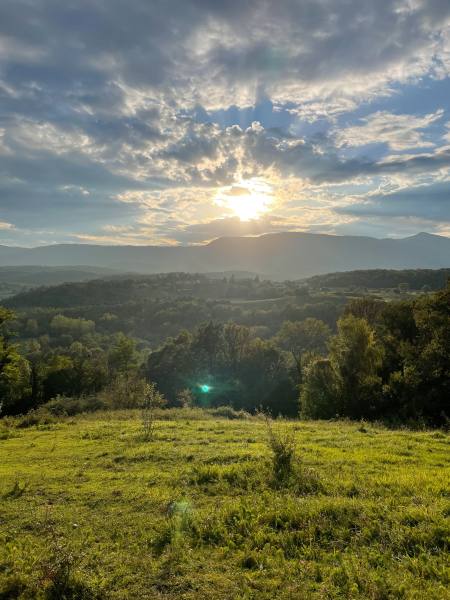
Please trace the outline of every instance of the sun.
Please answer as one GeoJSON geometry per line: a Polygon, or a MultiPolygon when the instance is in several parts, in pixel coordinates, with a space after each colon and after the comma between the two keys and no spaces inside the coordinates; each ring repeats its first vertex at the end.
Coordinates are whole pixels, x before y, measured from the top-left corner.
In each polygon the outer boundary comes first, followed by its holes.
{"type": "Polygon", "coordinates": [[[255,220],[261,217],[264,213],[268,212],[273,201],[272,188],[267,182],[260,178],[253,178],[246,180],[242,180],[235,184],[220,189],[216,196],[215,201],[217,205],[222,206],[229,210],[242,221],[246,221],[255,220]]]}

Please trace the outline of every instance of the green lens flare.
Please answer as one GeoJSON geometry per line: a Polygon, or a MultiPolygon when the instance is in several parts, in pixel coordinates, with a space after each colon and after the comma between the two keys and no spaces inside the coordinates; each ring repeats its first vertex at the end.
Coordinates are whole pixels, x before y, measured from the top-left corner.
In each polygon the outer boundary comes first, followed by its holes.
{"type": "Polygon", "coordinates": [[[200,386],[201,391],[204,393],[208,393],[211,389],[210,385],[204,384],[200,386]]]}

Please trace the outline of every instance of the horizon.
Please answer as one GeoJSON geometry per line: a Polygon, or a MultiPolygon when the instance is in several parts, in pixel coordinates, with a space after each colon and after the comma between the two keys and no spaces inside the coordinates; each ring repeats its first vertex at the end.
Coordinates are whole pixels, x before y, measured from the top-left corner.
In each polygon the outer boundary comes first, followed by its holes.
{"type": "Polygon", "coordinates": [[[326,232],[296,231],[288,230],[290,231],[278,231],[268,232],[260,234],[240,236],[232,235],[225,235],[209,240],[197,243],[155,244],[139,244],[119,243],[115,244],[96,242],[98,243],[86,242],[56,242],[48,244],[41,244],[33,246],[17,246],[0,243],[0,247],[5,247],[15,249],[31,250],[39,248],[57,246],[89,246],[111,248],[125,248],[129,247],[136,248],[149,248],[153,247],[164,248],[175,248],[207,246],[216,241],[239,238],[260,238],[269,236],[299,234],[306,234],[314,236],[342,237],[349,238],[361,238],[372,239],[380,241],[389,240],[403,240],[415,238],[422,236],[438,237],[450,240],[450,236],[422,231],[410,235],[399,237],[390,236],[388,237],[379,237],[360,234],[337,234],[326,232]]]}
{"type": "Polygon", "coordinates": [[[0,244],[18,247],[34,247],[64,243],[146,246],[200,245],[222,237],[251,236],[288,231],[389,238],[407,237],[422,232],[450,237],[450,4],[423,0],[390,2],[287,0],[280,2],[223,0],[116,1],[111,7],[98,0],[67,5],[47,0],[8,0],[0,6],[0,244]]]}

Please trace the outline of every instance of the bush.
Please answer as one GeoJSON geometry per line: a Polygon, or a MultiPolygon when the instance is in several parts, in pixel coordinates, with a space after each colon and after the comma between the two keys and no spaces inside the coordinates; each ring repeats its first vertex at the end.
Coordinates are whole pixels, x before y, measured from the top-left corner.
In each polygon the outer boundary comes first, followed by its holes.
{"type": "Polygon", "coordinates": [[[145,392],[146,380],[133,376],[128,376],[124,374],[119,374],[106,388],[99,393],[99,397],[106,407],[116,409],[139,408],[142,404],[142,399],[145,392]]]}
{"type": "Polygon", "coordinates": [[[248,419],[251,415],[247,412],[243,410],[238,411],[234,409],[230,406],[219,406],[219,407],[207,410],[210,414],[216,417],[220,417],[225,418],[230,420],[239,419],[248,419]]]}
{"type": "Polygon", "coordinates": [[[175,402],[173,403],[173,407],[180,408],[191,408],[194,403],[194,398],[192,392],[187,387],[178,392],[175,402]]]}
{"type": "Polygon", "coordinates": [[[55,417],[47,411],[41,407],[41,408],[34,410],[29,411],[27,414],[18,416],[16,420],[16,428],[26,428],[35,426],[40,425],[47,425],[56,422],[55,417]]]}
{"type": "Polygon", "coordinates": [[[73,416],[85,412],[96,412],[94,411],[105,409],[106,407],[105,403],[98,397],[94,396],[74,398],[58,395],[57,397],[51,400],[42,406],[42,408],[52,415],[55,416],[73,416]]]}

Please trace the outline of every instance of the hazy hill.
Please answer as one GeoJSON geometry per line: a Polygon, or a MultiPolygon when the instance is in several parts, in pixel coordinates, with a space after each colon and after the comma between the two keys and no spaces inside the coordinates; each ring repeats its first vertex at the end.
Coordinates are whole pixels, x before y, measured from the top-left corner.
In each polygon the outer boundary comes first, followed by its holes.
{"type": "Polygon", "coordinates": [[[26,286],[55,285],[67,282],[71,282],[86,281],[91,279],[114,275],[116,271],[112,269],[97,267],[85,266],[63,267],[33,266],[0,266],[0,283],[9,283],[22,284],[26,286]]]}
{"type": "Polygon", "coordinates": [[[0,302],[6,298],[24,291],[40,286],[58,285],[67,282],[80,282],[90,280],[101,277],[111,276],[115,274],[115,270],[101,267],[81,266],[74,267],[68,266],[61,267],[57,266],[50,267],[46,266],[0,266],[0,302]]]}
{"type": "Polygon", "coordinates": [[[392,269],[441,268],[450,266],[450,238],[423,233],[403,239],[378,239],[366,237],[287,232],[251,237],[220,238],[203,246],[173,247],[143,246],[55,245],[29,249],[0,246],[0,265],[32,265],[65,266],[83,265],[144,273],[173,272],[177,271],[206,273],[238,270],[260,273],[278,279],[295,279],[338,271],[362,269],[392,269]]]}

